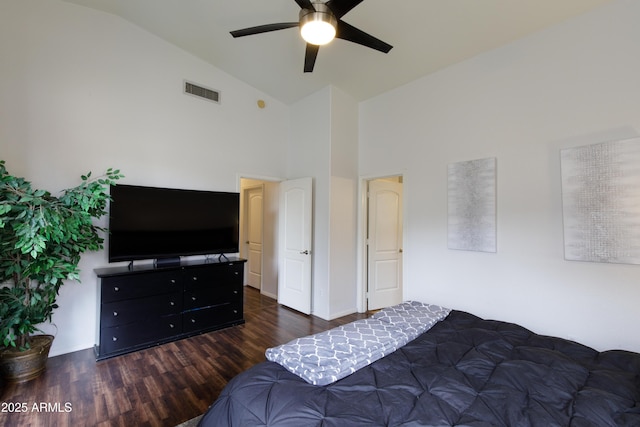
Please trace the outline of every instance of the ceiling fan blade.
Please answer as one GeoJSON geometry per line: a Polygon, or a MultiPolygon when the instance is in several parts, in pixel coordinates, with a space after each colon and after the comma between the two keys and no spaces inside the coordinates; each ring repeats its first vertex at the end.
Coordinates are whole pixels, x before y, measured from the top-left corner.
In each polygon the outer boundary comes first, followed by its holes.
{"type": "Polygon", "coordinates": [[[295,0],[295,1],[299,6],[302,9],[315,10],[314,6],[312,4],[311,0],[295,0]]]}
{"type": "Polygon", "coordinates": [[[338,38],[349,41],[380,51],[384,53],[387,53],[394,47],[350,25],[340,20],[337,27],[336,36],[338,38]]]}
{"type": "Polygon", "coordinates": [[[299,26],[299,22],[289,22],[285,23],[278,23],[262,25],[233,31],[229,32],[234,38],[246,36],[268,32],[280,30],[299,26]]]}
{"type": "Polygon", "coordinates": [[[304,70],[305,73],[313,71],[317,56],[320,46],[307,43],[306,46],[304,70]]]}
{"type": "Polygon", "coordinates": [[[339,19],[363,1],[364,0],[329,0],[326,4],[329,8],[333,12],[337,19],[339,19]]]}

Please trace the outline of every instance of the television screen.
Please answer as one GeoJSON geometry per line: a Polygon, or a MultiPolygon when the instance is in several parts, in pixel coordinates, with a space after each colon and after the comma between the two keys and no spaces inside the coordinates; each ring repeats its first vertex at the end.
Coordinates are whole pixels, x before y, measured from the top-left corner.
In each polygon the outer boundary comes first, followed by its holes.
{"type": "Polygon", "coordinates": [[[111,186],[108,247],[109,262],[170,258],[193,255],[231,253],[238,252],[239,226],[239,193],[175,189],[124,185],[111,186]]]}

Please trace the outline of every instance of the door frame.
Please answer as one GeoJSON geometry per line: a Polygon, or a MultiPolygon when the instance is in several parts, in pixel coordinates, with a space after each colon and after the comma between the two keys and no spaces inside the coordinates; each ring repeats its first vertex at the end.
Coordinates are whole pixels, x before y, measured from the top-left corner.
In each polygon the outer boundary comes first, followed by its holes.
{"type": "MultiPolygon", "coordinates": [[[[403,172],[391,172],[385,174],[360,176],[358,187],[358,201],[357,248],[357,273],[356,277],[357,295],[357,311],[363,313],[367,311],[367,277],[368,273],[367,246],[368,206],[367,194],[369,181],[387,178],[397,177],[401,177],[403,189],[402,206],[402,220],[404,225],[402,232],[403,247],[406,246],[407,238],[406,231],[408,227],[406,227],[407,222],[406,213],[407,178],[403,172]]],[[[402,266],[402,277],[406,278],[407,258],[404,256],[402,266]]],[[[403,296],[404,294],[404,282],[403,280],[403,296]]]]}
{"type": "MultiPolygon", "coordinates": [[[[248,276],[250,272],[250,248],[247,233],[249,226],[249,195],[252,190],[259,190],[261,199],[260,230],[261,237],[260,235],[261,246],[264,246],[264,210],[265,182],[260,180],[258,183],[243,187],[241,196],[242,198],[242,216],[243,218],[241,226],[242,233],[241,234],[240,244],[242,249],[241,254],[242,255],[244,251],[244,256],[248,261],[245,265],[245,284],[249,284],[248,276]]],[[[262,292],[263,280],[263,266],[264,251],[261,247],[260,254],[260,282],[258,288],[262,292]]]]}
{"type": "MultiPolygon", "coordinates": [[[[241,203],[244,205],[244,197],[242,185],[242,180],[244,179],[251,180],[274,183],[284,182],[285,178],[258,175],[246,173],[236,173],[236,191],[241,194],[241,203]]],[[[278,255],[277,250],[274,255],[275,259],[266,260],[264,250],[264,232],[265,234],[264,225],[264,208],[263,211],[263,241],[262,268],[260,293],[272,298],[277,299],[277,295],[264,291],[264,265],[268,262],[278,262],[278,255]]],[[[246,231],[244,221],[241,221],[240,226],[240,243],[242,248],[243,237],[246,231]]],[[[246,270],[248,267],[245,262],[245,278],[247,272],[246,270]]],[[[244,210],[244,206],[240,207],[244,210]]],[[[244,286],[247,283],[243,283],[244,286]]]]}

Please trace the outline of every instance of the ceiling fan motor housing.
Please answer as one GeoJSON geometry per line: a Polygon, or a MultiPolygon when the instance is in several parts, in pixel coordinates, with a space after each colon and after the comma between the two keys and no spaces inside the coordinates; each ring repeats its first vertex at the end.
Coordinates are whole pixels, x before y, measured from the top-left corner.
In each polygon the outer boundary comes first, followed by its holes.
{"type": "Polygon", "coordinates": [[[313,2],[314,10],[304,8],[300,10],[299,17],[300,29],[302,36],[307,42],[318,45],[325,44],[332,40],[335,36],[337,25],[337,19],[329,7],[324,2],[313,2]],[[310,39],[308,34],[304,34],[311,31],[317,31],[321,33],[318,40],[310,39]]]}

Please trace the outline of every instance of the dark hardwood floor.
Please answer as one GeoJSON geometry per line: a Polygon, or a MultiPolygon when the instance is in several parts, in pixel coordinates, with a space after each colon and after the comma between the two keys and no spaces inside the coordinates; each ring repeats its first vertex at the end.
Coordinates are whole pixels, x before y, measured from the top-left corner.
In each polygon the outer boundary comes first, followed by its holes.
{"type": "Polygon", "coordinates": [[[93,350],[89,349],[49,358],[46,372],[40,378],[24,384],[14,385],[1,384],[0,403],[0,426],[127,426],[174,426],[203,413],[216,398],[229,379],[255,364],[263,361],[266,348],[281,344],[298,337],[322,331],[366,316],[366,314],[354,314],[330,321],[301,314],[278,305],[275,300],[263,296],[253,288],[245,287],[245,324],[154,347],[96,363],[93,350]]]}

